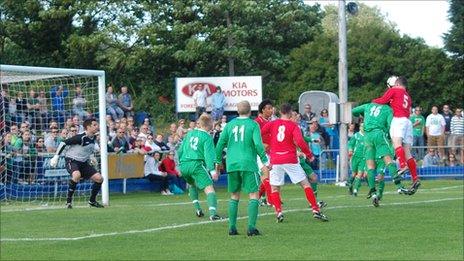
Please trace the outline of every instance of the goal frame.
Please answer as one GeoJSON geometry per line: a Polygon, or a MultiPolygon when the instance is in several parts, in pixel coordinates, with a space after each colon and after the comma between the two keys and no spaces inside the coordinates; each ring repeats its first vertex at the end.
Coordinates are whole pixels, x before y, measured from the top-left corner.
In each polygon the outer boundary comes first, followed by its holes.
{"type": "Polygon", "coordinates": [[[108,207],[109,203],[109,191],[108,168],[108,157],[106,139],[107,141],[106,114],[105,87],[105,71],[101,70],[75,69],[71,69],[47,67],[22,66],[16,65],[8,65],[0,64],[0,72],[8,71],[9,72],[32,73],[37,74],[60,74],[74,76],[94,76],[98,77],[98,100],[100,135],[100,151],[101,173],[103,177],[103,183],[101,188],[102,204],[108,207]]]}

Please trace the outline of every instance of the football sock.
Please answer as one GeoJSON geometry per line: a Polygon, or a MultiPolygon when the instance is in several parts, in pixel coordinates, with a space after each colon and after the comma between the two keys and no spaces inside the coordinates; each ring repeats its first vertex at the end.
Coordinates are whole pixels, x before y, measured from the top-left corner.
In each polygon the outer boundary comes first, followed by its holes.
{"type": "Polygon", "coordinates": [[[238,208],[239,200],[231,199],[229,201],[228,215],[229,217],[229,230],[236,229],[237,216],[238,212],[238,208]]]}
{"type": "Polygon", "coordinates": [[[352,186],[355,179],[355,177],[353,176],[351,176],[348,183],[349,186],[352,186]]]}
{"type": "Polygon", "coordinates": [[[361,186],[361,179],[358,177],[357,176],[354,180],[354,183],[353,188],[359,191],[359,189],[361,186]]]}
{"type": "Polygon", "coordinates": [[[316,182],[310,182],[311,187],[313,191],[315,197],[317,198],[318,190],[318,183],[316,182]]]}
{"type": "Polygon", "coordinates": [[[308,187],[304,189],[305,195],[307,200],[310,204],[313,211],[315,211],[319,212],[319,208],[317,204],[315,196],[311,187],[308,187]]]}
{"type": "Polygon", "coordinates": [[[382,199],[383,195],[383,192],[385,187],[385,183],[384,179],[383,179],[379,181],[379,183],[377,195],[379,199],[382,199]]]}
{"type": "Polygon", "coordinates": [[[406,158],[404,150],[402,146],[399,147],[395,149],[395,154],[400,164],[400,168],[405,168],[407,166],[406,162],[406,158]]]}
{"type": "Polygon", "coordinates": [[[375,189],[375,170],[373,169],[368,169],[367,174],[367,179],[370,190],[375,189]]]}
{"type": "Polygon", "coordinates": [[[67,203],[72,203],[72,198],[74,193],[77,186],[77,183],[72,180],[70,180],[69,183],[67,195],[67,203]]]}
{"type": "Polygon", "coordinates": [[[276,213],[282,212],[281,202],[280,193],[281,192],[272,192],[268,198],[269,200],[270,198],[272,202],[276,202],[273,205],[275,209],[276,213]]]}
{"type": "Polygon", "coordinates": [[[196,210],[201,210],[201,207],[198,200],[199,196],[198,195],[198,191],[196,187],[191,185],[189,187],[189,196],[192,201],[193,204],[196,210]]]}
{"type": "Polygon", "coordinates": [[[416,162],[415,162],[414,158],[411,158],[407,160],[407,164],[409,169],[412,180],[415,181],[418,179],[416,166],[416,162]]]}
{"type": "Polygon", "coordinates": [[[271,195],[271,186],[268,178],[263,181],[263,182],[268,203],[273,204],[272,202],[273,198],[267,195],[271,195]]]}
{"type": "MultiPolygon", "coordinates": [[[[260,184],[258,197],[261,198],[264,194],[265,196],[265,187],[264,183],[266,180],[266,179],[260,184]]],[[[270,199],[269,195],[266,195],[268,199],[269,197],[270,199]]]]}
{"type": "Polygon", "coordinates": [[[387,168],[394,182],[394,183],[398,189],[401,188],[402,188],[401,179],[401,177],[397,174],[398,170],[396,166],[393,162],[392,162],[387,165],[387,168]]]}
{"type": "Polygon", "coordinates": [[[250,199],[248,205],[248,230],[250,230],[256,228],[257,216],[258,218],[259,201],[256,199],[250,199]]]}
{"type": "Polygon", "coordinates": [[[211,192],[207,194],[207,201],[209,208],[209,215],[212,216],[216,215],[217,201],[216,193],[215,192],[211,192]]]}
{"type": "Polygon", "coordinates": [[[91,195],[89,200],[90,202],[94,202],[96,201],[96,197],[101,188],[102,184],[103,183],[100,183],[94,182],[92,186],[91,195]]]}

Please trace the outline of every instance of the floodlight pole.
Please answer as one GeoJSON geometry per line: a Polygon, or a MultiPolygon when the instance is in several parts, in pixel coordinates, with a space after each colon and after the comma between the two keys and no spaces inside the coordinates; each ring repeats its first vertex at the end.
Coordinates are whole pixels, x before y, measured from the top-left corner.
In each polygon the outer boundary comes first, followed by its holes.
{"type": "Polygon", "coordinates": [[[340,152],[340,181],[346,181],[348,177],[348,150],[347,145],[348,141],[347,132],[347,124],[345,119],[346,109],[345,105],[347,102],[348,90],[347,67],[347,46],[346,23],[346,15],[345,11],[346,9],[345,0],[339,0],[338,18],[339,32],[339,61],[338,65],[339,77],[339,90],[340,112],[340,126],[339,130],[340,152]]]}

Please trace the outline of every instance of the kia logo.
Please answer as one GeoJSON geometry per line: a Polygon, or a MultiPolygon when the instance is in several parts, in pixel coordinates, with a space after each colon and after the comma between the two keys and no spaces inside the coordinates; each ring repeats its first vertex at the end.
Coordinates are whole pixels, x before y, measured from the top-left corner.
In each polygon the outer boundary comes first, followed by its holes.
{"type": "Polygon", "coordinates": [[[182,87],[182,93],[189,97],[192,97],[194,92],[202,86],[207,92],[209,97],[210,96],[216,92],[217,88],[218,87],[211,83],[197,82],[195,83],[189,83],[182,87]]]}

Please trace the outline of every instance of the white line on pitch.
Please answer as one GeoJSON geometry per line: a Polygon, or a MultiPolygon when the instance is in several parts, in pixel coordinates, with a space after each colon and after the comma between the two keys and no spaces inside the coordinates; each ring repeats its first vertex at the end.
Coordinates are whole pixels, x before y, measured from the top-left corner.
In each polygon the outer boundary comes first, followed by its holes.
{"type": "MultiPolygon", "coordinates": [[[[186,202],[177,202],[159,203],[155,204],[144,202],[128,205],[121,204],[117,204],[109,207],[111,208],[118,207],[138,206],[151,207],[176,206],[183,205],[189,205],[193,202],[188,201],[186,202]]],[[[3,207],[0,212],[4,213],[13,212],[31,211],[44,210],[62,210],[66,206],[43,206],[23,208],[16,208],[6,209],[3,207]]],[[[464,187],[464,185],[458,185],[456,186],[452,186],[435,188],[427,189],[421,189],[418,191],[423,192],[428,191],[447,190],[464,187]]],[[[349,197],[349,195],[338,195],[334,196],[327,196],[321,197],[324,199],[331,199],[338,198],[349,197]]],[[[299,201],[305,198],[284,198],[285,201],[299,201]]],[[[397,191],[388,191],[383,194],[397,194],[397,191]]],[[[221,199],[217,202],[228,202],[230,199],[221,199]]],[[[75,208],[89,208],[85,205],[83,206],[72,206],[75,208]]],[[[203,200],[198,201],[201,203],[207,202],[203,200]]]]}
{"type": "MultiPolygon", "coordinates": [[[[95,238],[111,236],[117,236],[121,235],[134,234],[147,233],[166,230],[181,228],[205,224],[208,224],[228,221],[228,219],[225,219],[217,221],[205,221],[189,223],[184,224],[161,227],[147,229],[141,230],[132,230],[119,232],[115,232],[96,234],[92,234],[84,236],[74,237],[67,237],[45,238],[0,238],[0,242],[7,242],[30,241],[73,241],[91,238],[95,238]]],[[[449,198],[429,200],[423,201],[405,202],[401,202],[387,203],[381,205],[386,206],[407,205],[414,204],[431,203],[447,201],[458,200],[463,200],[462,196],[461,198],[449,198]]],[[[374,207],[371,205],[367,205],[349,206],[346,205],[342,206],[338,206],[328,207],[324,209],[336,209],[355,208],[374,207]]],[[[306,211],[310,211],[310,208],[304,208],[302,209],[292,209],[284,211],[284,213],[306,211]]],[[[259,214],[259,216],[275,215],[272,211],[267,213],[259,214]]],[[[238,217],[238,219],[245,219],[249,216],[241,216],[243,217],[238,217]]]]}

